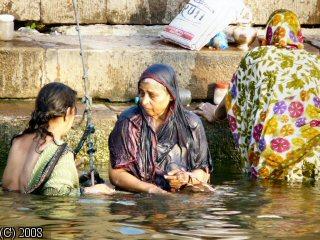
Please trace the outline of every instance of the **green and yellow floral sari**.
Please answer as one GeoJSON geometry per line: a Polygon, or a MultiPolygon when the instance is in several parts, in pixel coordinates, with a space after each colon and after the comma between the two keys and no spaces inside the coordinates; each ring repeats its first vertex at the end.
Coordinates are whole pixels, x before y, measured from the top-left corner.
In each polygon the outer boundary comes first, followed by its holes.
{"type": "Polygon", "coordinates": [[[241,155],[247,164],[246,169],[255,177],[274,179],[285,179],[289,181],[319,180],[320,176],[320,57],[299,49],[303,48],[303,38],[297,15],[290,11],[281,9],[274,12],[269,19],[266,28],[266,42],[268,46],[255,48],[246,54],[232,80],[232,84],[226,99],[226,105],[230,125],[234,138],[240,149],[241,155]]]}
{"type": "Polygon", "coordinates": [[[320,176],[320,57],[309,53],[303,50],[296,50],[280,49],[273,46],[257,47],[246,54],[234,76],[230,90],[226,98],[226,104],[230,126],[237,144],[238,144],[243,158],[247,160],[247,168],[250,173],[257,177],[277,179],[285,179],[289,181],[302,181],[306,179],[313,179],[318,180],[320,176]]]}

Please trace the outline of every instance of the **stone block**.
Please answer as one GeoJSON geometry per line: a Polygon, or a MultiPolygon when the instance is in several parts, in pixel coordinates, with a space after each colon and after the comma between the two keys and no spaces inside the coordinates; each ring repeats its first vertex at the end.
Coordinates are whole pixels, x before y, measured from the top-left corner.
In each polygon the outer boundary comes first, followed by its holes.
{"type": "Polygon", "coordinates": [[[34,21],[39,21],[40,19],[40,0],[23,0],[25,1],[19,0],[0,0],[0,13],[6,13],[14,15],[16,20],[23,21],[31,20],[34,21]]]}
{"type": "Polygon", "coordinates": [[[16,45],[9,42],[0,42],[0,67],[1,71],[0,76],[0,98],[31,98],[35,97],[41,85],[42,78],[43,74],[44,54],[44,50],[40,48],[36,47],[19,47],[19,44],[16,45]]]}
{"type": "MultiPolygon", "coordinates": [[[[108,22],[115,24],[169,24],[189,0],[120,0],[108,0],[108,22]]],[[[302,24],[320,24],[320,2],[317,0],[304,0],[298,1],[280,0],[245,0],[245,3],[252,8],[254,17],[253,22],[255,24],[265,24],[269,16],[274,10],[283,8],[291,10],[297,13],[302,24]]]]}
{"type": "Polygon", "coordinates": [[[294,1],[288,0],[245,0],[245,3],[250,6],[253,12],[253,24],[266,24],[267,21],[272,12],[278,9],[286,9],[290,10],[294,12],[298,15],[301,24],[320,24],[320,0],[292,0],[294,1]]]}
{"type": "MultiPolygon", "coordinates": [[[[108,48],[104,50],[91,50],[86,52],[91,94],[96,98],[100,98],[107,99],[111,101],[127,101],[134,98],[137,93],[137,83],[140,76],[146,67],[154,63],[165,63],[173,66],[176,71],[179,81],[180,86],[191,90],[193,99],[201,99],[213,97],[210,91],[210,85],[219,80],[229,81],[238,65],[243,53],[238,51],[214,52],[210,51],[196,52],[180,49],[169,46],[157,44],[153,46],[149,41],[154,39],[137,38],[132,42],[127,42],[130,47],[125,46],[119,43],[119,39],[111,37],[109,43],[118,42],[118,44],[110,44],[108,48]]],[[[79,55],[79,50],[71,49],[51,49],[46,52],[45,77],[44,82],[51,82],[57,80],[63,82],[74,88],[81,94],[83,90],[82,84],[79,84],[82,74],[81,61],[79,55]]]]}
{"type": "Polygon", "coordinates": [[[166,24],[170,23],[172,19],[176,16],[188,1],[189,0],[120,0],[107,0],[107,6],[108,23],[115,24],[138,24],[142,25],[149,24],[166,24]]]}
{"type": "MultiPolygon", "coordinates": [[[[56,1],[48,0],[41,0],[41,21],[45,24],[60,24],[75,23],[75,17],[72,0],[54,0],[56,1]]],[[[103,23],[107,23],[107,0],[78,0],[78,6],[80,18],[80,23],[86,24],[103,23]]]]}

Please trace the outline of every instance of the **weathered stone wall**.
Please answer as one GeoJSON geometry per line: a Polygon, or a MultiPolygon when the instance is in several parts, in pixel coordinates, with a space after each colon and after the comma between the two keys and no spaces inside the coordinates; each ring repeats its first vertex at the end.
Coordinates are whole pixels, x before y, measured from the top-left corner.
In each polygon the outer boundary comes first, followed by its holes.
{"type": "Polygon", "coordinates": [[[11,48],[9,47],[4,49],[0,49],[0,89],[1,95],[5,98],[11,96],[16,96],[13,98],[32,98],[36,96],[41,85],[42,78],[43,74],[44,62],[44,49],[34,47],[22,49],[16,48],[11,48]]]}
{"type": "MultiPolygon", "coordinates": [[[[117,24],[168,24],[179,12],[188,1],[189,0],[128,0],[108,0],[108,21],[117,24]]],[[[318,0],[273,0],[244,0],[247,5],[251,8],[254,16],[253,23],[256,24],[265,24],[268,18],[273,11],[282,8],[291,10],[297,13],[302,24],[320,24],[320,1],[318,0]]]]}
{"type": "Polygon", "coordinates": [[[243,172],[244,163],[240,156],[238,149],[236,148],[234,140],[227,121],[217,123],[217,122],[213,124],[203,121],[205,129],[209,147],[210,152],[213,164],[213,176],[222,176],[224,177],[241,173],[243,172]]]}
{"type": "MultiPolygon", "coordinates": [[[[177,73],[180,86],[191,90],[194,99],[203,99],[212,97],[211,85],[219,80],[228,82],[237,67],[244,52],[230,50],[226,51],[204,51],[198,52],[185,50],[172,45],[165,44],[157,37],[138,37],[127,38],[110,36],[102,37],[84,37],[84,47],[86,51],[86,61],[89,71],[89,76],[91,95],[95,98],[108,99],[112,101],[126,101],[134,98],[137,93],[137,82],[142,72],[153,63],[164,63],[172,65],[177,73]]],[[[0,66],[2,70],[0,76],[0,98],[35,98],[42,85],[50,82],[57,81],[65,83],[77,90],[80,96],[83,94],[81,59],[79,55],[78,38],[73,36],[27,35],[20,34],[12,43],[0,42],[0,66]]]]}
{"type": "MultiPolygon", "coordinates": [[[[45,24],[66,24],[75,22],[74,12],[72,0],[41,0],[41,8],[40,15],[41,21],[45,24]]],[[[78,0],[78,5],[80,20],[81,23],[89,24],[98,23],[107,23],[107,0],[78,0]]]]}
{"type": "Polygon", "coordinates": [[[108,23],[119,24],[168,24],[180,11],[189,0],[120,0],[108,0],[107,8],[108,14],[108,23]]]}
{"type": "MultiPolygon", "coordinates": [[[[188,0],[78,0],[81,23],[87,24],[100,23],[123,24],[168,24],[180,11],[188,0]]],[[[0,0],[0,12],[6,12],[14,14],[16,19],[24,21],[26,20],[41,21],[46,24],[61,24],[74,23],[74,16],[72,4],[72,0],[0,0]]],[[[251,7],[253,11],[255,24],[265,24],[269,16],[274,10],[282,8],[288,9],[297,13],[300,19],[302,24],[320,24],[320,0],[245,0],[246,4],[251,7]]]]}
{"type": "Polygon", "coordinates": [[[253,22],[256,24],[265,24],[269,17],[272,12],[278,9],[286,9],[290,10],[294,12],[298,15],[301,24],[320,24],[320,0],[244,0],[247,5],[251,7],[254,17],[253,22]]]}

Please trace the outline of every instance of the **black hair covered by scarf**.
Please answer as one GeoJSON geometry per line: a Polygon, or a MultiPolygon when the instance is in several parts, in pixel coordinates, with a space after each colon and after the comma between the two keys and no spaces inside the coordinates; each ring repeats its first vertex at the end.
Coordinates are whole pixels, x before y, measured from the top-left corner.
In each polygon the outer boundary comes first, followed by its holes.
{"type": "Polygon", "coordinates": [[[152,138],[153,131],[151,127],[148,123],[148,117],[140,104],[139,107],[143,115],[143,120],[140,139],[141,149],[141,165],[144,169],[144,176],[141,176],[147,181],[152,181],[155,173],[155,158],[158,161],[166,157],[170,150],[170,143],[171,147],[175,143],[174,136],[176,136],[178,145],[187,149],[187,160],[189,167],[196,156],[195,149],[193,146],[194,142],[191,127],[187,118],[187,111],[183,106],[180,100],[179,93],[179,89],[174,69],[171,66],[163,64],[154,64],[147,68],[141,75],[138,85],[146,78],[150,78],[165,86],[173,99],[169,106],[169,110],[164,125],[157,134],[157,139],[158,143],[169,146],[167,150],[159,153],[150,139],[152,138]]]}

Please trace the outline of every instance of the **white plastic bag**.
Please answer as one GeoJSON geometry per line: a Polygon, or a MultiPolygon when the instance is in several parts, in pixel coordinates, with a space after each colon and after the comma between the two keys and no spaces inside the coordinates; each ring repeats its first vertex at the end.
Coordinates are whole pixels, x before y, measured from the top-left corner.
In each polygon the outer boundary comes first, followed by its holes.
{"type": "Polygon", "coordinates": [[[222,31],[231,23],[235,21],[240,15],[245,6],[242,0],[191,0],[169,25],[165,27],[164,31],[161,34],[162,38],[178,44],[183,47],[193,50],[199,50],[208,43],[213,36],[222,31]]]}

